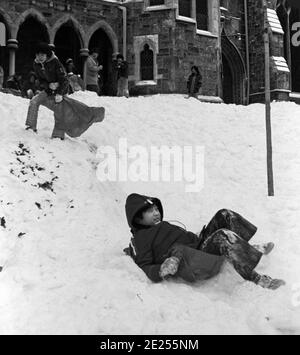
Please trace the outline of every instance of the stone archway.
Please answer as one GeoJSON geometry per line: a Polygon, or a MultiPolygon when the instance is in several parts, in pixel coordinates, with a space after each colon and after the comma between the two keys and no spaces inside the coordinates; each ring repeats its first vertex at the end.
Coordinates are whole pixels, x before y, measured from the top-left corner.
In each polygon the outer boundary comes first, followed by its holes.
{"type": "Polygon", "coordinates": [[[116,94],[116,82],[115,73],[113,69],[113,62],[112,62],[114,50],[114,46],[108,34],[102,28],[98,28],[90,37],[88,47],[91,51],[92,48],[98,48],[100,52],[99,55],[99,63],[103,65],[103,69],[100,74],[101,78],[100,83],[101,89],[101,94],[106,95],[112,96],[116,94]]]}
{"type": "Polygon", "coordinates": [[[81,37],[79,32],[75,26],[73,21],[69,20],[60,26],[60,28],[56,32],[54,42],[55,48],[55,52],[61,62],[65,65],[65,63],[68,58],[72,58],[74,62],[77,73],[83,75],[83,66],[82,59],[80,56],[80,51],[82,48],[83,41],[81,37]]]}
{"type": "Polygon", "coordinates": [[[80,42],[80,45],[82,49],[84,46],[85,33],[83,28],[81,25],[73,15],[68,14],[64,16],[60,18],[59,18],[53,26],[50,32],[50,40],[52,44],[54,44],[55,38],[58,32],[62,26],[67,24],[70,26],[72,26],[76,33],[80,42]]]}
{"type": "Polygon", "coordinates": [[[0,7],[0,21],[4,23],[5,24],[7,33],[6,34],[8,39],[11,38],[12,34],[12,32],[13,22],[11,18],[7,13],[7,11],[6,11],[0,7]]]}
{"type": "Polygon", "coordinates": [[[110,25],[105,21],[104,20],[100,20],[94,24],[90,27],[85,39],[85,47],[88,48],[90,42],[92,37],[95,33],[97,31],[101,29],[106,34],[109,39],[112,46],[113,52],[115,54],[119,52],[118,38],[117,37],[114,31],[110,25]]]}
{"type": "Polygon", "coordinates": [[[46,19],[40,12],[33,8],[30,8],[21,14],[14,23],[12,30],[11,38],[17,38],[17,36],[23,23],[29,18],[33,18],[38,22],[45,28],[46,28],[48,36],[49,38],[50,31],[50,27],[46,19]]]}
{"type": "Polygon", "coordinates": [[[224,31],[223,30],[222,37],[222,75],[223,99],[225,103],[246,104],[246,74],[245,65],[242,58],[240,53],[234,44],[229,40],[224,31]]]}
{"type": "Polygon", "coordinates": [[[38,42],[44,42],[49,43],[49,37],[48,26],[46,26],[45,21],[41,22],[41,16],[36,16],[36,12],[28,12],[25,18],[22,14],[21,20],[19,24],[17,35],[17,39],[19,47],[17,52],[16,61],[16,72],[22,74],[22,76],[26,76],[31,69],[32,71],[32,66],[35,55],[34,51],[38,42]]]}

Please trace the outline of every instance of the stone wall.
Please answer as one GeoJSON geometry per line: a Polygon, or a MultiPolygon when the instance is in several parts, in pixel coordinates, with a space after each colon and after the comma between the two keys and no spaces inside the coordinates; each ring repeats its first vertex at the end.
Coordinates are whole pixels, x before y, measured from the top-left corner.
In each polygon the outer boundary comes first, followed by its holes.
{"type": "Polygon", "coordinates": [[[250,59],[250,96],[256,93],[262,92],[264,87],[265,67],[264,43],[263,38],[264,19],[264,15],[262,7],[258,5],[258,1],[252,0],[248,2],[249,24],[249,37],[250,59]]]}
{"type": "Polygon", "coordinates": [[[236,46],[240,53],[244,61],[246,62],[246,57],[245,34],[245,23],[244,2],[240,0],[231,1],[231,0],[226,3],[228,6],[228,15],[223,24],[223,28],[226,34],[232,43],[236,46]]]}
{"type": "MultiPolygon", "coordinates": [[[[130,76],[129,81],[131,94],[176,93],[186,93],[186,82],[192,65],[199,66],[203,76],[203,85],[202,94],[212,96],[219,96],[222,91],[220,76],[222,71],[221,62],[221,45],[222,39],[219,27],[220,22],[218,16],[219,2],[214,0],[214,16],[212,21],[214,29],[211,33],[203,31],[197,31],[195,21],[178,17],[178,5],[177,0],[166,0],[165,6],[150,12],[147,6],[148,2],[141,1],[127,2],[121,4],[127,8],[127,29],[126,55],[129,65],[130,76]],[[139,64],[140,46],[144,41],[150,44],[151,50],[155,51],[155,79],[148,83],[140,82],[139,64]]],[[[91,36],[98,28],[102,27],[112,43],[114,53],[123,51],[123,13],[118,4],[110,3],[100,0],[87,1],[83,0],[53,0],[54,7],[49,7],[49,0],[33,0],[28,8],[30,1],[18,0],[6,1],[0,0],[0,10],[8,27],[8,39],[16,39],[19,26],[26,17],[30,13],[46,26],[49,33],[50,41],[54,43],[55,34],[59,27],[67,21],[72,21],[80,38],[82,50],[88,48],[91,36]]],[[[261,0],[248,0],[249,46],[250,58],[250,93],[252,102],[261,100],[264,88],[264,46],[263,37],[264,17],[261,0]]],[[[244,8],[244,1],[238,0],[224,0],[228,9],[228,15],[222,25],[225,33],[240,55],[245,67],[246,59],[246,46],[244,8]]],[[[272,61],[271,78],[272,90],[283,93],[289,87],[288,74],[278,70],[272,61]]],[[[283,35],[273,33],[270,37],[271,45],[271,56],[279,57],[283,55],[283,35]]],[[[9,45],[10,55],[17,43],[11,41],[9,45]]],[[[275,1],[270,0],[269,5],[272,9],[275,5],[275,1]]]]}
{"type": "Polygon", "coordinates": [[[176,9],[174,8],[157,11],[145,11],[144,7],[142,3],[133,3],[128,6],[128,36],[129,40],[128,45],[128,53],[127,58],[130,65],[130,90],[132,94],[169,93],[186,93],[186,82],[189,75],[191,66],[195,65],[199,66],[203,76],[203,94],[215,96],[218,95],[218,67],[217,54],[218,38],[216,37],[197,34],[195,23],[185,21],[176,19],[176,9]],[[146,36],[148,35],[157,35],[159,50],[157,56],[157,66],[158,68],[157,85],[135,85],[138,80],[135,75],[136,57],[131,40],[138,36],[146,36]]]}
{"type": "MultiPolygon", "coordinates": [[[[260,102],[264,100],[265,74],[265,59],[264,40],[263,36],[264,32],[264,13],[262,5],[263,1],[252,0],[248,2],[249,20],[249,28],[250,38],[249,42],[250,50],[250,102],[260,102]]],[[[273,59],[271,58],[270,66],[271,90],[271,95],[272,99],[287,100],[289,99],[289,73],[278,70],[273,59]]],[[[283,34],[277,33],[270,31],[269,39],[270,41],[270,56],[283,57],[284,55],[284,39],[283,34]]],[[[275,9],[276,1],[268,1],[268,7],[271,9],[275,9]]]]}
{"type": "MultiPolygon", "coordinates": [[[[22,20],[21,15],[26,14],[31,10],[35,10],[42,16],[38,16],[39,20],[45,24],[46,24],[49,30],[50,38],[56,33],[51,33],[52,28],[59,20],[65,16],[69,16],[75,19],[78,28],[81,32],[82,37],[88,34],[89,30],[93,25],[101,20],[108,23],[121,41],[122,44],[122,18],[120,9],[116,5],[99,0],[86,1],[82,0],[70,0],[66,1],[62,0],[57,0],[53,1],[54,6],[49,8],[49,1],[47,0],[30,1],[18,0],[14,0],[6,1],[0,0],[0,7],[8,20],[12,39],[16,38],[19,25],[22,20]],[[70,8],[67,7],[69,4],[70,8]]],[[[82,38],[83,42],[85,42],[86,38],[82,38]]]]}

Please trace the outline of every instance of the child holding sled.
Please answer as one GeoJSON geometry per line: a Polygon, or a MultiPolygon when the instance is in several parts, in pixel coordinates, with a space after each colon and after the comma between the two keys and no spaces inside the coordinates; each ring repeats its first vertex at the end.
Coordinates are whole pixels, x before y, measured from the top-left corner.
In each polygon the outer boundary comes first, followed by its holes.
{"type": "Polygon", "coordinates": [[[62,141],[65,137],[65,133],[72,137],[78,137],[95,122],[101,122],[104,118],[104,108],[89,107],[83,103],[67,97],[69,83],[65,69],[48,44],[44,43],[40,43],[36,49],[36,57],[33,65],[34,71],[40,84],[41,92],[32,98],[30,102],[26,122],[26,129],[37,132],[37,123],[39,107],[42,105],[54,112],[55,125],[52,134],[52,138],[60,138],[62,141]]]}
{"type": "Polygon", "coordinates": [[[282,280],[274,279],[265,275],[258,274],[255,270],[263,255],[269,254],[274,247],[273,243],[253,246],[248,243],[257,231],[256,227],[236,212],[225,209],[218,211],[208,225],[203,228],[200,236],[164,221],[163,220],[163,208],[160,199],[135,194],[131,194],[126,200],[126,216],[133,235],[129,248],[124,250],[148,276],[152,281],[157,282],[170,277],[180,277],[189,282],[208,279],[214,276],[219,272],[224,260],[228,260],[245,280],[252,282],[264,288],[275,290],[286,283],[282,280]]]}

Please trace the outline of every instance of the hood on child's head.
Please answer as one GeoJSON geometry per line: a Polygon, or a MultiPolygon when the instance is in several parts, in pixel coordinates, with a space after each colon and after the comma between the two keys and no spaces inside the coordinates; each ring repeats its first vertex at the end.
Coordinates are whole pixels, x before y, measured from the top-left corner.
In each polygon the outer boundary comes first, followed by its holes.
{"type": "Polygon", "coordinates": [[[141,227],[134,222],[134,220],[137,214],[142,210],[144,210],[153,205],[157,206],[159,210],[161,215],[161,219],[163,220],[163,209],[161,201],[157,198],[150,197],[137,194],[132,194],[127,198],[126,203],[126,207],[125,205],[127,219],[129,227],[130,227],[132,232],[135,231],[141,227]]]}

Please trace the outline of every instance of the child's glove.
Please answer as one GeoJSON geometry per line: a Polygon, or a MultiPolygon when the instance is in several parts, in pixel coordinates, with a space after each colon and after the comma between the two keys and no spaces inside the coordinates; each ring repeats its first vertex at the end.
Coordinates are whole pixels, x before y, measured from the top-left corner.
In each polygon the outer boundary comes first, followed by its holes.
{"type": "Polygon", "coordinates": [[[55,95],[55,103],[57,103],[57,104],[62,102],[63,100],[63,96],[61,95],[57,95],[59,94],[55,95]]]}
{"type": "Polygon", "coordinates": [[[165,260],[162,265],[161,265],[159,274],[161,278],[163,278],[169,275],[175,275],[178,270],[180,259],[176,257],[172,256],[174,257],[170,257],[165,260]]]}

